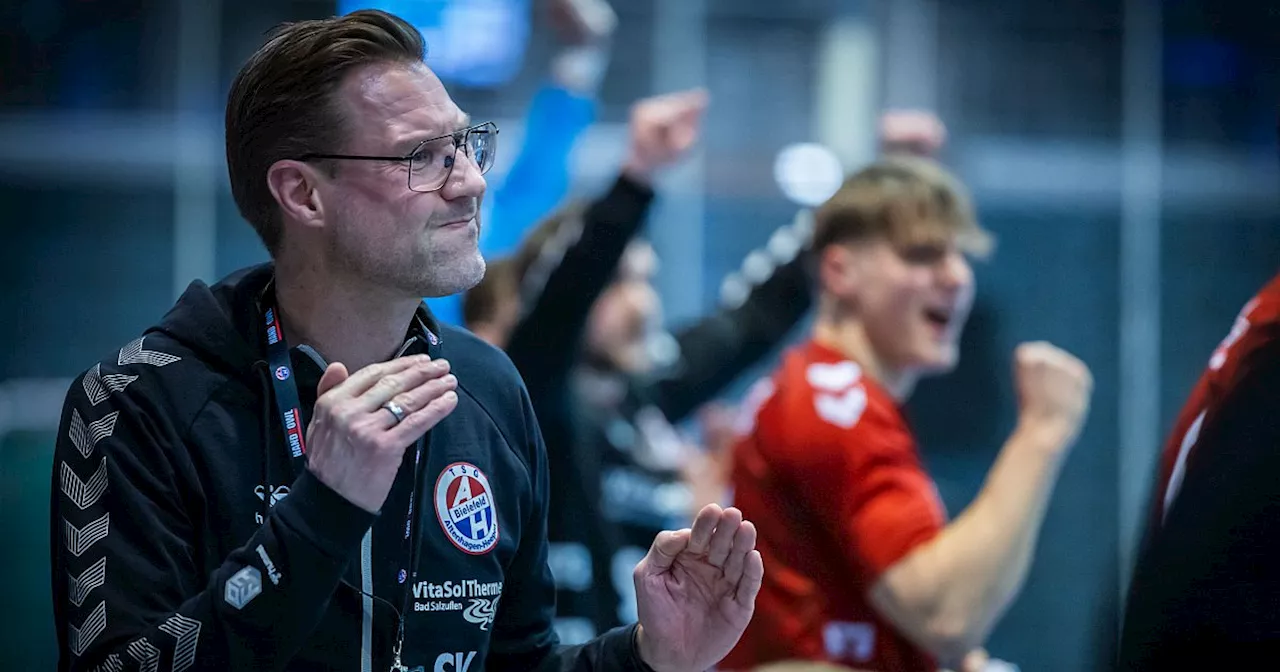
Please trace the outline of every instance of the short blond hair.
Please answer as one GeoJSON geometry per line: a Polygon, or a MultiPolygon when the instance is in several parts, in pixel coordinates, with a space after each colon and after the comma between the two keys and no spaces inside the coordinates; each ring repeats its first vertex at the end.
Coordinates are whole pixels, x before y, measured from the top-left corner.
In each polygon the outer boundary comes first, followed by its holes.
{"type": "Polygon", "coordinates": [[[813,246],[817,252],[833,244],[881,240],[900,245],[942,238],[956,241],[965,252],[978,256],[986,256],[993,247],[994,239],[977,221],[968,191],[958,179],[935,161],[919,157],[895,156],[879,160],[849,177],[840,188],[816,213],[813,246]]]}

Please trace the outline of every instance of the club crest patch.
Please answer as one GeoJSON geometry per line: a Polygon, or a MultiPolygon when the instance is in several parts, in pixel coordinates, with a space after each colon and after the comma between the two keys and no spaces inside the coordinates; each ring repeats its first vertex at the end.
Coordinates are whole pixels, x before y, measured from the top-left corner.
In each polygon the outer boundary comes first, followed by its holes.
{"type": "Polygon", "coordinates": [[[481,555],[495,548],[499,534],[495,499],[488,479],[480,469],[469,463],[459,462],[447,466],[436,481],[434,501],[437,517],[446,535],[457,548],[470,555],[481,555]]]}

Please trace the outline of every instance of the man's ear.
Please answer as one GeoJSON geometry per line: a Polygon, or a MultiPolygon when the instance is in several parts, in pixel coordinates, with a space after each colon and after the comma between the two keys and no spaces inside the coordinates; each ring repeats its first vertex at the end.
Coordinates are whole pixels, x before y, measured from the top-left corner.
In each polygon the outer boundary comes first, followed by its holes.
{"type": "Polygon", "coordinates": [[[276,161],[268,170],[267,181],[273,196],[281,208],[286,220],[295,220],[306,226],[319,226],[323,223],[324,208],[318,188],[319,181],[323,178],[314,166],[293,160],[276,161]]]}
{"type": "Polygon", "coordinates": [[[832,244],[821,251],[819,261],[819,278],[824,291],[842,298],[849,298],[855,296],[860,283],[859,279],[861,266],[857,252],[846,245],[832,244]]]}

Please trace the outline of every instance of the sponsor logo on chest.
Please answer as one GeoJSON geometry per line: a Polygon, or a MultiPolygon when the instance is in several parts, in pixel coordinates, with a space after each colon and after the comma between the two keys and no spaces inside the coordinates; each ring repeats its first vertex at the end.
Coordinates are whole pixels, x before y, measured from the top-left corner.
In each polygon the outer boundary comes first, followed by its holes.
{"type": "Polygon", "coordinates": [[[414,584],[413,589],[414,601],[413,612],[461,612],[465,621],[478,625],[481,631],[488,631],[493,622],[503,588],[503,582],[486,582],[470,579],[457,581],[446,581],[439,583],[424,581],[414,584]]]}
{"type": "Polygon", "coordinates": [[[469,672],[477,654],[474,650],[465,652],[447,653],[442,653],[438,655],[434,663],[433,672],[469,672]]]}

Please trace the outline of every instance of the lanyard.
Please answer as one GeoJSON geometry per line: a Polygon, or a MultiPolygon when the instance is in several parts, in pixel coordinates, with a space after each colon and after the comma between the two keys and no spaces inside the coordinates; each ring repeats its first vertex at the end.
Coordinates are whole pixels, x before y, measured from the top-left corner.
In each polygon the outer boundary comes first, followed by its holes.
{"type": "Polygon", "coordinates": [[[415,525],[422,475],[421,463],[426,440],[424,436],[415,443],[414,474],[404,529],[403,539],[404,549],[401,556],[402,560],[408,558],[408,567],[401,565],[396,578],[402,591],[396,642],[394,650],[395,658],[392,671],[408,670],[401,663],[400,655],[405,633],[405,623],[409,609],[412,586],[417,583],[420,545],[420,535],[415,534],[418,530],[415,525]]]}
{"type": "MultiPolygon", "coordinates": [[[[285,442],[294,466],[294,474],[300,473],[306,464],[306,448],[300,412],[301,404],[293,374],[288,345],[279,322],[279,313],[273,298],[268,294],[263,303],[263,318],[266,329],[267,351],[276,407],[282,421],[285,442]]],[[[424,436],[415,442],[412,485],[403,528],[401,563],[395,579],[402,593],[400,603],[394,670],[407,670],[400,662],[400,653],[404,637],[405,622],[409,606],[411,590],[417,579],[420,538],[415,522],[417,518],[423,474],[422,461],[426,441],[424,436]]]]}
{"type": "Polygon", "coordinates": [[[280,325],[278,311],[273,300],[267,300],[263,309],[266,332],[268,361],[271,374],[275,401],[285,436],[285,444],[288,448],[296,475],[306,465],[304,433],[300,413],[301,405],[296,385],[293,379],[289,348],[280,325]]]}

